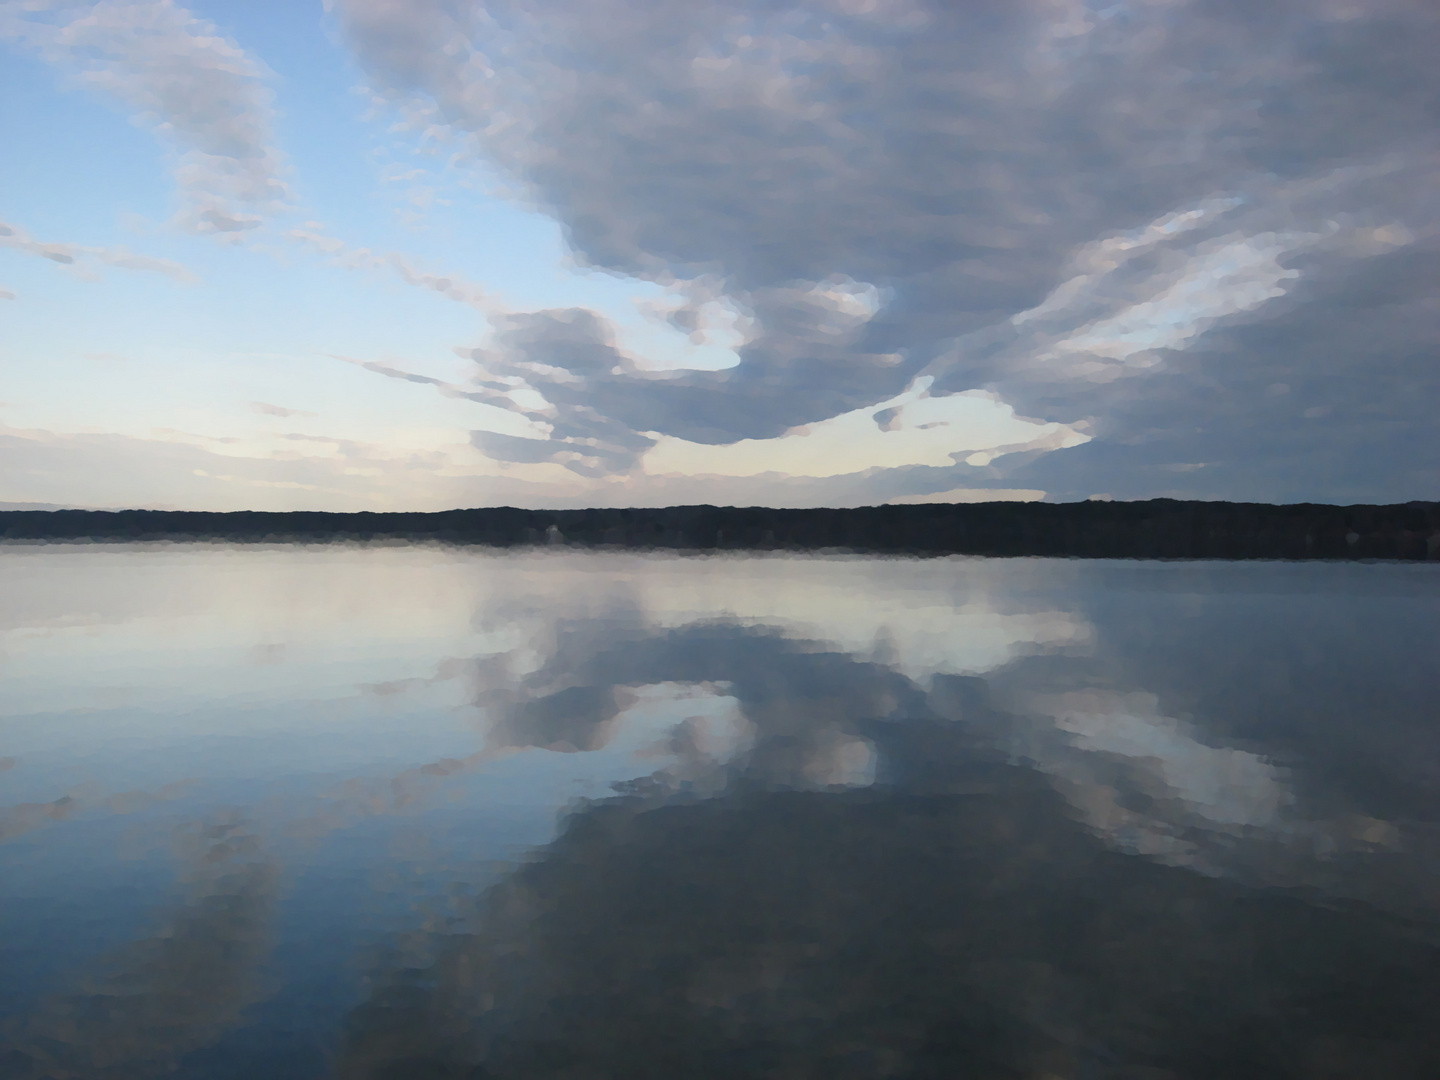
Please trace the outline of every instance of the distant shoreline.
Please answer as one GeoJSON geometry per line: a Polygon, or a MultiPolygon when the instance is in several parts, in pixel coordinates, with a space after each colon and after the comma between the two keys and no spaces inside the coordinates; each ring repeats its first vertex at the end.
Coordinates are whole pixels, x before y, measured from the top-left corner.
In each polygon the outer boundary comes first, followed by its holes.
{"type": "Polygon", "coordinates": [[[1134,502],[913,504],[841,509],[787,509],[692,506],[645,509],[530,510],[505,507],[423,513],[223,512],[135,510],[0,510],[0,541],[129,541],[328,542],[398,540],[503,547],[556,544],[609,549],[705,551],[840,550],[876,554],[1202,559],[1440,560],[1440,502],[1385,505],[1266,504],[1156,500],[1134,502]]]}

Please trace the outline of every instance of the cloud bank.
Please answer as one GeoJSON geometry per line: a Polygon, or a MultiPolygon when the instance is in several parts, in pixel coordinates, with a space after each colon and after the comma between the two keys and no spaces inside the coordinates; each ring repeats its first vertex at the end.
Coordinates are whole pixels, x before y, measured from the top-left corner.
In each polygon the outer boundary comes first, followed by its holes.
{"type": "MultiPolygon", "coordinates": [[[[1427,284],[1440,277],[1439,10],[1406,0],[1240,5],[1213,0],[945,4],[908,0],[704,4],[335,0],[333,10],[374,84],[399,104],[427,108],[532,202],[559,220],[583,263],[674,288],[669,324],[694,335],[726,310],[743,337],[733,369],[655,373],[623,353],[603,317],[581,310],[497,314],[493,339],[473,349],[476,395],[549,427],[545,440],[477,432],[476,446],[500,461],[558,463],[587,478],[628,476],[663,435],[711,445],[767,438],[892,399],[928,376],[932,398],[985,388],[1025,415],[1091,438],[955,455],[955,465],[928,468],[922,488],[1044,489],[1053,499],[1111,495],[1389,501],[1432,495],[1440,470],[1434,366],[1440,311],[1427,284]]],[[[895,495],[918,495],[910,467],[894,470],[895,495]]]]}

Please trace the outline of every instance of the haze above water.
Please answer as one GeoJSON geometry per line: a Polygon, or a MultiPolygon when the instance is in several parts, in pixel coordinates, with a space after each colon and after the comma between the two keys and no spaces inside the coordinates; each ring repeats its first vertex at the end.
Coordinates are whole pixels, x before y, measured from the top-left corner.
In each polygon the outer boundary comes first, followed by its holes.
{"type": "Polygon", "coordinates": [[[1440,1076],[1440,566],[1399,564],[1191,563],[773,556],[736,558],[443,548],[72,545],[0,547],[0,1077],[72,1077],[616,1077],[1426,1077],[1440,1076]]]}

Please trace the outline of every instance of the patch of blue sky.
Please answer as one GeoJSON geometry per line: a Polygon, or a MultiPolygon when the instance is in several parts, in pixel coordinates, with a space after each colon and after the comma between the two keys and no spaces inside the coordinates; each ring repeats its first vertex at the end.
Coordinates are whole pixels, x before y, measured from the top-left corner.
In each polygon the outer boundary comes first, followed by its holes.
{"type": "Polygon", "coordinates": [[[0,67],[0,145],[6,146],[5,165],[0,171],[0,218],[16,222],[41,239],[103,244],[134,243],[124,224],[132,214],[153,220],[168,216],[170,196],[165,153],[150,133],[126,120],[123,114],[103,98],[84,89],[39,58],[17,49],[5,49],[0,67]]]}

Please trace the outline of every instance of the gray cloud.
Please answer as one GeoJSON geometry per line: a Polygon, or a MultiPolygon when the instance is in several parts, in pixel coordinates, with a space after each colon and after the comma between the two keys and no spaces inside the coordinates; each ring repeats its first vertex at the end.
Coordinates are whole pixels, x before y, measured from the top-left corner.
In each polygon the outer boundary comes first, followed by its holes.
{"type": "MultiPolygon", "coordinates": [[[[586,476],[627,471],[655,441],[645,433],[658,432],[712,445],[777,435],[792,427],[884,400],[903,390],[915,367],[898,354],[869,352],[857,345],[874,303],[873,290],[843,279],[758,290],[745,296],[746,312],[766,331],[745,350],[743,364],[723,371],[646,372],[617,348],[607,322],[584,308],[494,315],[495,343],[469,352],[483,372],[475,381],[491,392],[486,401],[526,413],[533,420],[552,425],[549,451],[518,446],[522,440],[499,440],[477,432],[477,445],[503,460],[555,460],[586,476]],[[545,403],[531,406],[511,396],[521,386],[539,392],[545,403]]],[[[671,318],[685,327],[694,316],[693,309],[682,308],[671,318]]]]}
{"type": "Polygon", "coordinates": [[[766,436],[891,397],[922,372],[937,376],[935,393],[990,388],[1026,415],[1091,424],[1097,439],[1086,447],[943,471],[933,491],[962,484],[1043,487],[1053,495],[1177,491],[1266,498],[1419,497],[1440,477],[1434,425],[1416,426],[1437,388],[1419,360],[1437,330],[1434,302],[1407,286],[1440,251],[1435,51],[1440,48],[1440,12],[1422,2],[1233,4],[1221,2],[944,4],[912,0],[788,4],[472,3],[337,0],[335,10],[373,80],[399,101],[421,100],[562,223],[581,261],[693,292],[669,317],[676,329],[694,330],[704,298],[721,298],[751,319],[737,368],[656,376],[626,361],[595,316],[546,312],[507,317],[493,347],[474,354],[491,399],[553,426],[549,449],[476,436],[486,452],[516,460],[555,460],[589,476],[630,470],[653,432],[716,443],[766,436]],[[1351,321],[1320,310],[1340,298],[1351,321]]]}
{"type": "Polygon", "coordinates": [[[27,44],[50,62],[125,104],[171,148],[182,205],[178,221],[191,232],[226,235],[255,229],[290,198],[280,154],[272,144],[273,113],[266,69],[236,44],[224,38],[213,25],[170,0],[114,0],[86,4],[77,0],[11,0],[0,5],[0,35],[27,44]]]}

